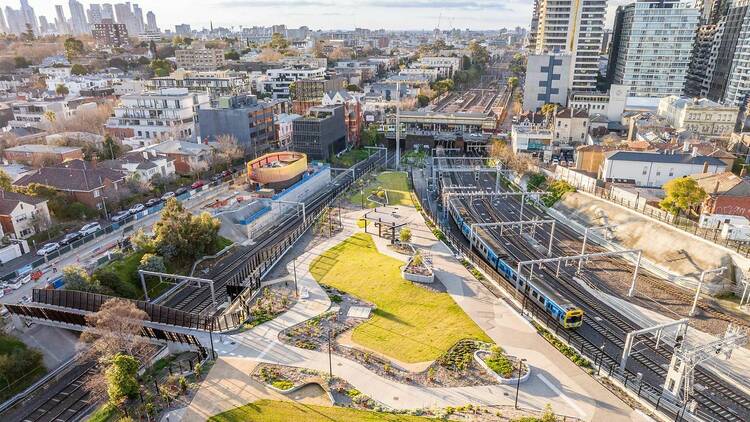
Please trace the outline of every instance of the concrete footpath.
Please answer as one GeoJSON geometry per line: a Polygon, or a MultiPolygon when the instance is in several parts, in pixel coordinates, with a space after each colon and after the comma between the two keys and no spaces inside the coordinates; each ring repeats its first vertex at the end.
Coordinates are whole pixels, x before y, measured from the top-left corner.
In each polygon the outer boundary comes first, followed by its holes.
{"type": "MultiPolygon", "coordinates": [[[[536,333],[529,323],[496,298],[461,265],[444,245],[436,240],[413,208],[401,208],[410,217],[414,245],[431,251],[437,276],[464,311],[499,344],[511,354],[526,358],[532,368],[532,377],[520,387],[519,406],[541,410],[548,402],[558,414],[577,417],[587,420],[627,421],[641,418],[640,414],[635,412],[558,352],[536,333]]],[[[346,215],[343,231],[332,238],[311,246],[297,258],[298,285],[308,294],[288,311],[271,321],[240,334],[215,338],[215,348],[220,357],[230,359],[242,359],[309,368],[328,373],[328,354],[298,348],[282,344],[278,338],[280,331],[327,311],[330,306],[328,297],[309,272],[309,263],[323,252],[361,230],[356,225],[356,219],[361,215],[360,211],[346,215]]],[[[390,407],[400,409],[458,406],[467,404],[484,405],[513,405],[515,386],[493,386],[446,388],[435,388],[408,386],[381,377],[355,362],[339,356],[333,356],[333,374],[347,380],[359,390],[390,407]]],[[[209,401],[193,399],[182,420],[205,420],[206,416],[237,406],[237,400],[217,398],[209,401]]],[[[373,237],[382,253],[404,260],[405,257],[387,249],[385,240],[373,237]]],[[[223,380],[217,379],[211,388],[220,389],[223,380]]],[[[233,378],[226,378],[228,384],[237,383],[233,378]]],[[[289,274],[293,271],[288,263],[289,274]]],[[[238,388],[227,385],[227,389],[238,388]]]]}

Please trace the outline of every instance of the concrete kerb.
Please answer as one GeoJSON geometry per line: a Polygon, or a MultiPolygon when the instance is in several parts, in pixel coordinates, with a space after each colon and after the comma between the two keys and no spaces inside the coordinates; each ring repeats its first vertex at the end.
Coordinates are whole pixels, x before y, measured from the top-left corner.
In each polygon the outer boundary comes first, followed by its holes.
{"type": "Polygon", "coordinates": [[[490,352],[486,350],[478,350],[474,352],[473,356],[476,362],[486,371],[490,374],[501,384],[508,385],[512,385],[520,383],[524,383],[530,377],[531,373],[531,367],[527,362],[526,366],[527,370],[525,374],[520,377],[505,378],[498,374],[489,367],[484,360],[480,355],[486,354],[490,354],[490,352]]]}

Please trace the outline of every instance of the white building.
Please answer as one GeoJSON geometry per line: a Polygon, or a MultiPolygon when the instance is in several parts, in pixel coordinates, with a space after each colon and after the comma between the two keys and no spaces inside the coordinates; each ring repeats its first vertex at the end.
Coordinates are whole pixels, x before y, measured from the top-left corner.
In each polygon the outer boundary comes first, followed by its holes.
{"type": "Polygon", "coordinates": [[[48,91],[55,91],[59,85],[65,86],[68,90],[70,96],[78,96],[82,90],[101,89],[113,87],[121,81],[119,77],[105,74],[99,75],[72,75],[64,77],[47,77],[46,82],[48,91]]]}
{"type": "Polygon", "coordinates": [[[263,92],[270,93],[274,99],[288,99],[290,96],[289,86],[295,81],[303,79],[325,79],[326,67],[313,68],[303,67],[287,67],[280,69],[270,69],[266,71],[267,80],[263,81],[263,92]]]}
{"type": "Polygon", "coordinates": [[[547,103],[556,103],[563,106],[567,104],[569,85],[571,77],[571,64],[572,56],[568,54],[532,54],[528,57],[526,77],[524,88],[523,109],[536,111],[547,103]]]}
{"type": "Polygon", "coordinates": [[[163,178],[170,178],[176,174],[175,165],[175,160],[164,154],[159,153],[153,150],[145,150],[129,153],[115,160],[110,160],[102,162],[103,166],[116,170],[122,170],[141,181],[151,181],[154,177],[159,176],[163,178]]]}
{"type": "Polygon", "coordinates": [[[0,189],[0,221],[3,233],[15,238],[20,239],[27,238],[37,232],[45,229],[51,225],[50,215],[47,204],[47,200],[40,197],[34,197],[12,192],[7,192],[0,189]]]}
{"type": "Polygon", "coordinates": [[[553,139],[554,145],[559,146],[582,145],[586,143],[586,138],[588,134],[589,126],[589,115],[587,111],[583,109],[564,108],[555,114],[552,128],[554,132],[553,139]]]}
{"type": "Polygon", "coordinates": [[[697,156],[689,154],[665,154],[649,152],[619,151],[614,151],[606,154],[601,170],[601,179],[610,182],[631,183],[638,186],[659,188],[672,179],[684,177],[692,174],[705,173],[721,173],[727,171],[727,164],[717,158],[704,156],[697,156]]]}
{"type": "Polygon", "coordinates": [[[114,90],[114,95],[120,97],[124,95],[133,94],[138,94],[146,90],[146,81],[140,80],[132,80],[128,79],[126,80],[122,80],[118,83],[113,86],[114,90]]]}
{"type": "Polygon", "coordinates": [[[71,76],[71,71],[72,67],[64,65],[56,65],[58,66],[53,65],[48,67],[41,67],[38,69],[40,74],[44,75],[48,78],[63,78],[71,76]]]}
{"type": "Polygon", "coordinates": [[[275,116],[275,122],[277,146],[279,150],[288,150],[291,144],[293,135],[293,121],[301,117],[301,115],[283,113],[275,116]]]}
{"type": "Polygon", "coordinates": [[[531,113],[527,113],[528,118],[524,118],[518,123],[512,125],[511,132],[511,145],[514,153],[525,152],[535,152],[547,150],[552,145],[553,133],[549,127],[547,122],[541,114],[531,113]]]}
{"type": "Polygon", "coordinates": [[[606,117],[609,122],[616,122],[620,121],[625,108],[628,92],[628,88],[622,85],[612,84],[608,93],[594,92],[575,92],[571,94],[568,105],[570,108],[583,109],[587,110],[590,115],[600,114],[606,117]]]}
{"type": "Polygon", "coordinates": [[[43,129],[50,123],[51,119],[61,119],[69,117],[73,114],[66,101],[23,101],[11,103],[11,107],[13,112],[14,120],[9,121],[8,124],[11,128],[20,128],[31,127],[43,129]]]}
{"type": "Polygon", "coordinates": [[[734,106],[725,106],[707,99],[693,99],[675,96],[668,96],[661,99],[657,113],[666,119],[668,123],[678,130],[688,130],[707,137],[716,138],[729,138],[734,129],[740,107],[734,106]]]}
{"type": "Polygon", "coordinates": [[[147,138],[194,140],[197,135],[197,111],[201,105],[206,105],[209,101],[208,95],[191,93],[185,88],[171,88],[152,92],[125,95],[120,98],[120,104],[114,108],[114,116],[108,119],[105,126],[109,132],[120,138],[142,137],[147,138]]]}
{"type": "Polygon", "coordinates": [[[461,70],[462,61],[462,57],[421,57],[418,62],[412,63],[410,67],[414,69],[433,69],[437,71],[440,78],[451,78],[456,71],[461,70]]]}

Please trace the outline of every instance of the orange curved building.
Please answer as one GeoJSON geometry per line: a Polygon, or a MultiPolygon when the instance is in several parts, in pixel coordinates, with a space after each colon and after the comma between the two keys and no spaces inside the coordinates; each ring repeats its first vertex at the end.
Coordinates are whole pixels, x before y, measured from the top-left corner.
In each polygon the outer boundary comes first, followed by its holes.
{"type": "Polygon", "coordinates": [[[297,152],[287,151],[280,151],[266,154],[248,163],[247,168],[249,178],[263,186],[276,189],[288,187],[300,180],[303,174],[308,168],[306,154],[297,152]]]}

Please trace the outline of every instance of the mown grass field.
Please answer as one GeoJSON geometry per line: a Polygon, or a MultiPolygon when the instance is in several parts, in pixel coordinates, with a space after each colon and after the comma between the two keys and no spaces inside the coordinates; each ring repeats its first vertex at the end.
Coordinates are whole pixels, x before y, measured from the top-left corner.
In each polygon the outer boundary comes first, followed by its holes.
{"type": "MultiPolygon", "coordinates": [[[[397,172],[387,171],[379,174],[376,179],[364,187],[365,207],[372,208],[380,205],[366,199],[369,195],[381,187],[387,191],[389,205],[413,206],[414,205],[411,199],[408,183],[408,177],[406,172],[397,172]]],[[[362,194],[357,190],[349,199],[354,205],[362,203],[362,194]]]]}
{"type": "Polygon", "coordinates": [[[358,233],[316,258],[310,266],[311,272],[318,282],[331,286],[373,303],[378,307],[373,311],[371,319],[357,327],[351,336],[356,343],[403,362],[411,363],[435,360],[461,339],[468,338],[491,342],[489,338],[463,311],[453,300],[449,294],[428,290],[403,279],[400,273],[402,262],[379,253],[370,235],[363,233],[358,233]]]}

